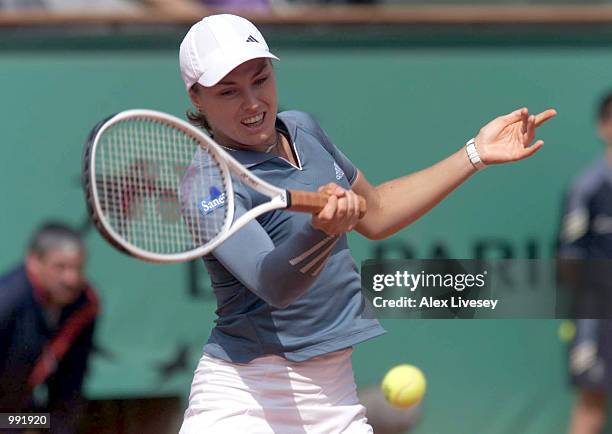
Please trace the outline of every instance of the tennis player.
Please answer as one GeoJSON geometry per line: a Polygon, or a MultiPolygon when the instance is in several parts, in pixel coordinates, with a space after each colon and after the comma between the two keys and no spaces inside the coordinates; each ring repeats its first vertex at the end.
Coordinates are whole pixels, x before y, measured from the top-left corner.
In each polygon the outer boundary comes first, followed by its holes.
{"type": "MultiPolygon", "coordinates": [[[[239,161],[259,177],[281,188],[329,192],[330,196],[325,208],[317,215],[279,211],[270,212],[253,221],[204,258],[217,299],[217,319],[195,373],[181,434],[210,433],[372,433],[357,397],[351,362],[352,346],[385,332],[379,323],[365,311],[358,270],[349,252],[346,233],[354,229],[369,239],[384,239],[420,218],[469,177],[487,165],[525,159],[543,146],[541,139],[532,144],[536,127],[557,114],[550,109],[534,117],[525,107],[490,121],[468,144],[434,166],[375,187],[332,142],[311,115],[298,111],[278,112],[273,56],[259,30],[244,18],[228,14],[209,16],[192,26],[180,46],[180,71],[194,109],[187,114],[191,121],[204,128],[239,161]],[[360,219],[357,194],[367,199],[367,214],[360,219]]],[[[240,185],[235,191],[237,216],[266,199],[240,185]]],[[[224,202],[214,191],[198,205],[203,216],[224,202]]],[[[197,154],[188,173],[203,170],[205,163],[197,154]]],[[[189,185],[189,174],[183,185],[189,185]]]]}

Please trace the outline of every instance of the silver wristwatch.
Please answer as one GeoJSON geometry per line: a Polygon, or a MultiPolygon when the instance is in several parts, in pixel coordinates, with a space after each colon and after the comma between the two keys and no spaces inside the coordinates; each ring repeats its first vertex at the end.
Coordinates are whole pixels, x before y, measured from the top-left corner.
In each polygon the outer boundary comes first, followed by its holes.
{"type": "Polygon", "coordinates": [[[472,164],[477,170],[482,170],[487,166],[482,161],[479,154],[475,144],[475,139],[473,138],[466,143],[466,151],[469,158],[472,164]]]}

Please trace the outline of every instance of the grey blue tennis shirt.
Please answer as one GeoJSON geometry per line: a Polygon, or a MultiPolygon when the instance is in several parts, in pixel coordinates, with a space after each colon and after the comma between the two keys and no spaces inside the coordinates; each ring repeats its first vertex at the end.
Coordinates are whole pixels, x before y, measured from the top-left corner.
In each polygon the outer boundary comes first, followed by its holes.
{"type": "MultiPolygon", "coordinates": [[[[275,354],[293,361],[301,361],[350,346],[384,333],[384,329],[367,309],[361,290],[360,274],[348,248],[346,235],[332,237],[312,227],[310,214],[277,210],[265,214],[252,221],[204,258],[217,300],[217,321],[203,350],[213,356],[229,361],[243,363],[264,355],[275,354]]],[[[315,120],[304,112],[290,111],[278,114],[277,127],[286,133],[297,157],[299,168],[272,154],[250,151],[232,151],[231,155],[259,177],[274,185],[287,189],[313,191],[332,181],[347,189],[356,178],[357,169],[331,142],[315,120]]],[[[235,182],[235,217],[269,199],[235,182]]],[[[188,173],[195,173],[202,164],[197,154],[188,173]]],[[[210,212],[199,205],[201,214],[210,212]]],[[[183,189],[190,184],[187,178],[183,183],[183,189]]]]}

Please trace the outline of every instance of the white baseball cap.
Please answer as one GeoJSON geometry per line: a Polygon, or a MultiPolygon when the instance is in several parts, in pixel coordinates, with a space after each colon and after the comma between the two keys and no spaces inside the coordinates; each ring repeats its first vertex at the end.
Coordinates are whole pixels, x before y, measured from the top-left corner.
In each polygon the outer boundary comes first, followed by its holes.
{"type": "Polygon", "coordinates": [[[269,52],[268,46],[259,30],[249,21],[239,16],[228,14],[221,14],[206,17],[191,27],[181,43],[179,56],[181,75],[187,89],[197,83],[207,87],[213,86],[235,68],[245,62],[257,58],[269,58],[279,60],[276,56],[269,52]]]}

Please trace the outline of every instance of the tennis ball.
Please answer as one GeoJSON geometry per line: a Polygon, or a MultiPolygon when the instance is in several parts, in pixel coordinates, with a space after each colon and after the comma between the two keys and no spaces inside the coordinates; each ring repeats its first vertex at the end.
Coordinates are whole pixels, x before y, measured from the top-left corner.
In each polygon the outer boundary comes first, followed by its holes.
{"type": "Polygon", "coordinates": [[[397,407],[406,408],[415,405],[423,398],[426,388],[426,380],[424,375],[420,369],[414,366],[406,364],[402,364],[395,367],[388,371],[384,377],[381,384],[381,391],[388,402],[392,405],[397,407]]]}
{"type": "Polygon", "coordinates": [[[563,342],[570,342],[575,336],[576,332],[576,328],[574,322],[567,320],[563,320],[559,326],[558,333],[559,339],[563,342]]]}

